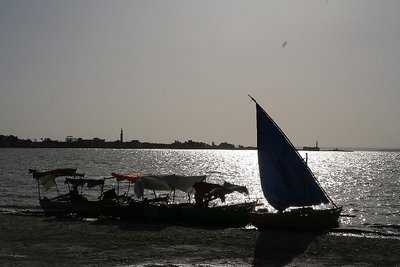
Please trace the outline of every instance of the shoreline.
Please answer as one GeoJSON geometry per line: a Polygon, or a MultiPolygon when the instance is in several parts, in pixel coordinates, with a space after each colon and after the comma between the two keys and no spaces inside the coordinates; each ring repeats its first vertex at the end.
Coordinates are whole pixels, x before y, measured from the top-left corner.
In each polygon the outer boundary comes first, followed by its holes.
{"type": "Polygon", "coordinates": [[[65,266],[77,265],[138,266],[211,266],[259,266],[272,265],[276,266],[289,265],[303,266],[324,265],[352,265],[361,266],[370,265],[391,266],[400,264],[400,240],[387,238],[369,237],[346,234],[311,232],[260,231],[254,229],[234,228],[216,228],[194,227],[186,225],[172,225],[157,223],[135,222],[103,219],[99,220],[88,220],[7,214],[0,214],[0,262],[5,265],[15,265],[46,266],[50,265],[65,266]]]}

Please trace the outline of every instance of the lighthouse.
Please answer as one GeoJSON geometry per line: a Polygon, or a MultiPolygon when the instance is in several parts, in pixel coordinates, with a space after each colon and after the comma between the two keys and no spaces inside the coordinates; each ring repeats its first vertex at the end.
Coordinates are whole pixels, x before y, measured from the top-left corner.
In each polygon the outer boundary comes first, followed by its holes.
{"type": "Polygon", "coordinates": [[[120,138],[120,142],[123,142],[123,130],[121,127],[120,138]]]}

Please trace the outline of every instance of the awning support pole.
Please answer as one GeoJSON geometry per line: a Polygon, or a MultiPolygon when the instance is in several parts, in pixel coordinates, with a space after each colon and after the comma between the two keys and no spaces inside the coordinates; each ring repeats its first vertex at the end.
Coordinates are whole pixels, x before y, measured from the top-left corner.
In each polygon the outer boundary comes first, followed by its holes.
{"type": "Polygon", "coordinates": [[[56,188],[58,193],[59,196],[60,194],[58,187],[56,182],[55,184],[56,188]]]}
{"type": "Polygon", "coordinates": [[[40,186],[39,179],[37,179],[37,184],[39,197],[39,201],[41,199],[41,195],[40,186]]]}

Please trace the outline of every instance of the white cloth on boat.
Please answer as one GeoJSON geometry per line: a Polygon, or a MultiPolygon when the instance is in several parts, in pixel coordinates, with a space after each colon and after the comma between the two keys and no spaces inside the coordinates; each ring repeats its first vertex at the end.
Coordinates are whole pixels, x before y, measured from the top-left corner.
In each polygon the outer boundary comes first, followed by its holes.
{"type": "Polygon", "coordinates": [[[195,183],[200,182],[205,180],[206,176],[183,176],[172,174],[174,175],[155,175],[139,177],[135,185],[134,191],[138,198],[142,197],[144,189],[154,190],[169,191],[175,190],[177,189],[187,193],[191,192],[195,183]]]}
{"type": "Polygon", "coordinates": [[[171,190],[173,190],[177,189],[182,191],[186,193],[190,193],[193,189],[193,185],[196,183],[201,182],[205,180],[206,176],[189,176],[171,175],[167,175],[169,176],[160,177],[160,179],[164,180],[169,186],[171,190]]]}
{"type": "Polygon", "coordinates": [[[38,179],[43,188],[47,191],[54,185],[55,185],[55,179],[58,177],[54,175],[46,175],[39,178],[38,179]]]}

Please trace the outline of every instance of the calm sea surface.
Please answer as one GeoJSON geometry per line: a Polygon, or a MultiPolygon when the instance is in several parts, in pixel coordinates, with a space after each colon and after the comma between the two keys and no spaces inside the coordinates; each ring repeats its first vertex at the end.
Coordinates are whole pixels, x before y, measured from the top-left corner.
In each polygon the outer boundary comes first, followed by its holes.
{"type": "MultiPolygon", "coordinates": [[[[109,177],[111,172],[123,173],[140,172],[160,174],[207,175],[207,181],[221,184],[225,181],[245,186],[249,189],[250,195],[246,196],[234,194],[227,198],[227,203],[240,202],[259,199],[268,209],[268,203],[264,200],[259,181],[257,151],[203,150],[131,150],[109,149],[6,149],[2,148],[0,152],[0,209],[15,208],[28,209],[38,207],[38,196],[37,183],[28,172],[28,168],[43,170],[48,170],[56,168],[77,168],[79,172],[85,172],[87,177],[109,177]]],[[[352,229],[400,236],[400,153],[396,152],[308,152],[308,164],[325,190],[337,205],[344,207],[344,213],[353,217],[342,217],[340,228],[344,230],[352,229]]],[[[120,193],[127,192],[131,194],[126,185],[120,184],[120,193]]],[[[65,191],[62,178],[58,182],[60,191],[65,191]]],[[[88,190],[87,194],[95,196],[98,191],[88,190]]],[[[116,183],[110,180],[107,185],[116,187],[116,183]]],[[[51,188],[49,194],[56,194],[55,188],[51,188]]],[[[305,157],[305,152],[299,153],[305,157]]]]}

